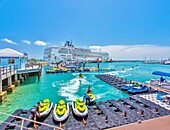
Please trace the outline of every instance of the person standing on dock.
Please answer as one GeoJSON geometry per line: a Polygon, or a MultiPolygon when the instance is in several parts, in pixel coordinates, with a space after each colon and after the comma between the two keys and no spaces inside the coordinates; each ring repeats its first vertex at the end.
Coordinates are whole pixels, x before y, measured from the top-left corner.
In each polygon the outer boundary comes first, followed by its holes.
{"type": "Polygon", "coordinates": [[[90,96],[89,98],[88,94],[93,92],[92,91],[90,88],[90,86],[89,86],[86,92],[83,97],[83,103],[86,99],[86,105],[90,103],[90,96]]]}
{"type": "Polygon", "coordinates": [[[159,86],[162,86],[162,84],[165,80],[162,76],[160,77],[159,86]]]}
{"type": "Polygon", "coordinates": [[[90,97],[85,93],[83,97],[83,103],[86,99],[86,105],[90,103],[90,97]]]}
{"type": "MultiPolygon", "coordinates": [[[[40,108],[40,102],[38,102],[37,105],[36,109],[32,109],[31,112],[33,116],[33,120],[36,121],[37,119],[37,112],[38,114],[38,118],[42,117],[40,115],[40,110],[39,112],[40,108]]],[[[37,126],[35,122],[34,121],[34,124],[33,126],[36,130],[37,126]]]]}

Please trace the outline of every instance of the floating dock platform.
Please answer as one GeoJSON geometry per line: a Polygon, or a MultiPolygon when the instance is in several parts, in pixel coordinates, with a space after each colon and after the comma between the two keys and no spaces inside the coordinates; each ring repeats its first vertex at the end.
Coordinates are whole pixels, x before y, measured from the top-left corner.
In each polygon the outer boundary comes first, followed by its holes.
{"type": "MultiPolygon", "coordinates": [[[[121,89],[121,87],[129,83],[129,81],[122,79],[124,78],[115,77],[117,76],[102,74],[104,75],[96,75],[96,77],[110,85],[120,90],[125,92],[126,93],[130,95],[134,95],[132,94],[127,91],[121,89]]],[[[149,90],[146,92],[143,93],[154,93],[159,91],[154,89],[155,88],[149,87],[149,90]]],[[[137,83],[141,84],[142,83],[136,82],[137,83]]]]}
{"type": "MultiPolygon", "coordinates": [[[[116,127],[133,123],[138,122],[142,122],[142,121],[160,117],[168,115],[170,115],[170,110],[165,109],[165,108],[158,105],[143,98],[138,95],[133,95],[135,96],[131,96],[128,98],[116,100],[108,100],[104,102],[102,101],[97,102],[96,105],[88,107],[88,116],[84,119],[86,119],[87,125],[83,125],[82,120],[74,115],[71,108],[70,114],[68,118],[64,123],[64,129],[69,130],[99,130],[116,127]],[[155,110],[159,110],[156,113],[155,110]]],[[[22,121],[18,120],[19,121],[16,121],[17,119],[13,117],[9,117],[3,122],[10,122],[9,124],[3,123],[0,125],[0,129],[3,130],[8,129],[12,129],[16,130],[19,129],[16,125],[21,125],[22,121]]],[[[26,118],[31,119],[31,114],[30,110],[24,110],[20,109],[15,111],[12,115],[25,117],[26,118]]],[[[51,113],[42,121],[43,123],[55,126],[59,126],[59,124],[54,121],[52,117],[52,110],[51,113]]],[[[28,121],[25,121],[23,125],[26,128],[32,128],[33,124],[28,121]]],[[[52,128],[48,128],[47,126],[40,125],[42,126],[38,126],[38,130],[52,130],[52,128]]]]}

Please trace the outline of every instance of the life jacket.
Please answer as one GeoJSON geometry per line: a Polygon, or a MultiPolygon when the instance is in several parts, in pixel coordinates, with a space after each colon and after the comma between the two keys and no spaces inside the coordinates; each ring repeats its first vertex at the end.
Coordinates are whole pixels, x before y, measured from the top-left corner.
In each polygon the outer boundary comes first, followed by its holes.
{"type": "Polygon", "coordinates": [[[89,96],[91,100],[92,98],[93,100],[94,96],[92,93],[88,93],[88,97],[89,96]]]}

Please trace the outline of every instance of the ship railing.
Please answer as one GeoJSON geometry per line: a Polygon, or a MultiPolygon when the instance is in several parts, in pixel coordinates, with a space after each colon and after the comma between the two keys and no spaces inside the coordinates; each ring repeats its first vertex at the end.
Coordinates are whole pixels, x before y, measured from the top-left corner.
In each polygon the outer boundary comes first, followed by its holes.
{"type": "MultiPolygon", "coordinates": [[[[29,121],[31,123],[36,123],[36,125],[39,125],[44,126],[50,128],[52,128],[54,130],[63,130],[63,129],[56,126],[40,122],[32,120],[33,119],[29,119],[22,117],[13,115],[2,112],[0,112],[0,115],[6,116],[11,117],[13,117],[18,120],[21,121],[21,125],[18,124],[20,123],[17,124],[13,122],[9,122],[0,120],[0,127],[1,129],[1,125],[5,124],[10,125],[12,125],[20,129],[21,130],[27,130],[38,129],[36,128],[29,128],[24,126],[24,122],[27,121],[29,121]]],[[[1,117],[3,116],[0,116],[1,117]]]]}

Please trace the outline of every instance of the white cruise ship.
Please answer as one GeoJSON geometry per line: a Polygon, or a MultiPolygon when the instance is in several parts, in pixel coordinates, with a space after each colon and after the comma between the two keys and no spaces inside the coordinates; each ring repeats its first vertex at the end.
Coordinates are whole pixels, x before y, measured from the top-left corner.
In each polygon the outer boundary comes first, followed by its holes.
{"type": "Polygon", "coordinates": [[[109,59],[109,54],[105,52],[98,51],[97,53],[95,50],[95,52],[90,49],[78,48],[74,47],[73,44],[69,41],[67,41],[63,47],[59,47],[57,46],[45,48],[44,53],[44,61],[47,61],[49,64],[52,63],[63,61],[76,61],[74,62],[78,61],[80,62],[87,61],[105,61],[109,59]]]}

